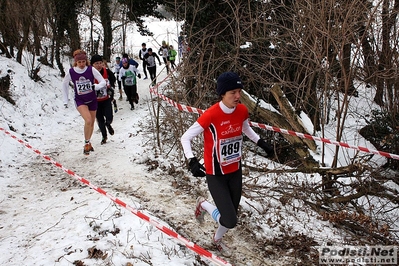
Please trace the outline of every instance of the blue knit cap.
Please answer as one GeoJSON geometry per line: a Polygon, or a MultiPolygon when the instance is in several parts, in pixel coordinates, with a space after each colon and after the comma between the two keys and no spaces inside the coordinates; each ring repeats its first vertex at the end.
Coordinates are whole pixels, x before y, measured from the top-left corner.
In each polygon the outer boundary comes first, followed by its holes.
{"type": "Polygon", "coordinates": [[[233,90],[238,88],[243,89],[242,81],[238,75],[236,73],[232,72],[224,72],[218,77],[217,82],[217,87],[216,91],[219,96],[224,94],[228,91],[233,90]]]}

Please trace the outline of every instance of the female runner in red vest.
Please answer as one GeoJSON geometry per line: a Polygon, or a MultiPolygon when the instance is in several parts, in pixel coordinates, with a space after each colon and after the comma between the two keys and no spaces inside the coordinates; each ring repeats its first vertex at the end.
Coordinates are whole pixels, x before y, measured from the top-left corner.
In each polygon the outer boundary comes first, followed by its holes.
{"type": "Polygon", "coordinates": [[[217,84],[217,93],[221,97],[221,101],[215,104],[205,111],[191,127],[181,136],[181,141],[185,155],[189,160],[190,169],[194,176],[206,176],[207,184],[215,205],[212,204],[202,197],[198,198],[196,204],[195,217],[201,224],[204,220],[204,216],[207,211],[219,225],[213,237],[213,243],[223,256],[230,257],[231,253],[222,241],[223,235],[230,229],[235,227],[237,223],[237,212],[241,197],[242,187],[242,180],[241,157],[243,140],[242,133],[263,149],[270,157],[274,155],[274,150],[272,146],[268,144],[255,133],[249,124],[249,114],[246,106],[240,103],[240,94],[243,87],[240,77],[235,72],[225,72],[218,77],[217,84]],[[204,159],[205,169],[199,162],[192,152],[191,144],[191,140],[203,132],[204,139],[204,159]]]}

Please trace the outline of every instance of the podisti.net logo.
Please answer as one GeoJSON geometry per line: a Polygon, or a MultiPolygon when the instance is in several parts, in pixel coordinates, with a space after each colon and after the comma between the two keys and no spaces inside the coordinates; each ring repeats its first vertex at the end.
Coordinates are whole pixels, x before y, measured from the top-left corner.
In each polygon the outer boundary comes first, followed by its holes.
{"type": "Polygon", "coordinates": [[[319,265],[328,264],[340,264],[349,265],[358,264],[362,265],[367,264],[392,265],[398,265],[397,256],[397,246],[318,246],[319,256],[319,265]]]}

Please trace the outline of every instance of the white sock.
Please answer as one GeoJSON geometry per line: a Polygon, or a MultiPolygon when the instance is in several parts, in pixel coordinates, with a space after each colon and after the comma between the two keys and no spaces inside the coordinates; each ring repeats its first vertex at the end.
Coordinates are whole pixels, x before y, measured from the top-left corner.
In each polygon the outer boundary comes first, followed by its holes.
{"type": "Polygon", "coordinates": [[[214,236],[214,240],[217,240],[222,238],[224,234],[228,231],[228,228],[225,227],[220,224],[219,221],[220,217],[220,213],[216,206],[212,204],[207,201],[203,201],[205,202],[202,202],[201,207],[207,211],[212,217],[215,221],[219,223],[219,225],[218,229],[216,231],[214,236]]]}
{"type": "Polygon", "coordinates": [[[219,225],[219,226],[215,233],[214,238],[214,240],[218,240],[222,238],[224,234],[228,231],[228,228],[225,227],[220,224],[219,225]]]}
{"type": "Polygon", "coordinates": [[[207,211],[212,217],[216,222],[219,222],[220,215],[219,211],[216,207],[216,206],[212,204],[207,201],[203,201],[205,202],[202,202],[201,207],[207,211]]]}

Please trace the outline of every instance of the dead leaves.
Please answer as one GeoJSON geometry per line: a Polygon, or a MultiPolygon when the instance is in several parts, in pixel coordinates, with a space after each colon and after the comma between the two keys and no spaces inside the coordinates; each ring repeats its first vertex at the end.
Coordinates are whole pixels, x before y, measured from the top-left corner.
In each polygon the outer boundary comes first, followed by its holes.
{"type": "MultiPolygon", "coordinates": [[[[108,254],[107,253],[102,251],[103,250],[98,249],[94,246],[90,248],[88,248],[88,258],[91,259],[98,259],[105,260],[108,256],[108,254]]],[[[84,262],[80,260],[77,260],[73,262],[73,265],[80,266],[85,266],[84,262]]]]}
{"type": "Polygon", "coordinates": [[[88,249],[88,253],[89,257],[87,258],[94,259],[100,259],[104,260],[106,259],[108,255],[107,253],[102,251],[103,250],[98,249],[94,246],[88,249]]]}
{"type": "Polygon", "coordinates": [[[340,212],[330,213],[326,212],[322,214],[323,220],[327,220],[331,222],[336,224],[340,224],[346,222],[348,222],[358,226],[362,226],[366,230],[370,232],[382,234],[383,236],[388,237],[389,233],[390,227],[386,224],[379,225],[378,221],[374,220],[369,216],[361,213],[353,213],[346,211],[338,211],[340,212]]]}

